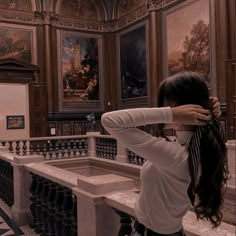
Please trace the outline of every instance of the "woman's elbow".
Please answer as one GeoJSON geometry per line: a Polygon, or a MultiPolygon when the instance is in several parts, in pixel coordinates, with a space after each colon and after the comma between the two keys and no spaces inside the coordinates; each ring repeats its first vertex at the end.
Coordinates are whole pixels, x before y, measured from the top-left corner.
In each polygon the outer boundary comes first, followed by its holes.
{"type": "Polygon", "coordinates": [[[102,114],[101,119],[101,123],[105,129],[109,127],[111,125],[110,122],[111,124],[111,119],[109,117],[109,112],[102,114]]]}

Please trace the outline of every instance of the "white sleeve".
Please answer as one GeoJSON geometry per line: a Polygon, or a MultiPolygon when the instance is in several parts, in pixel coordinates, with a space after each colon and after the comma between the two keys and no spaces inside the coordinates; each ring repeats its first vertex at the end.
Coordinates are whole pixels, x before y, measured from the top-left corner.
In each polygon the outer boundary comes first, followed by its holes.
{"type": "Polygon", "coordinates": [[[162,108],[142,108],[121,110],[110,112],[103,114],[101,120],[102,124],[107,131],[122,144],[135,153],[148,160],[156,164],[160,167],[165,168],[171,167],[169,166],[174,163],[175,158],[180,155],[180,151],[182,152],[183,150],[178,142],[170,142],[165,139],[161,137],[157,138],[135,127],[149,124],[166,123],[172,123],[172,112],[170,107],[164,107],[162,108]]]}

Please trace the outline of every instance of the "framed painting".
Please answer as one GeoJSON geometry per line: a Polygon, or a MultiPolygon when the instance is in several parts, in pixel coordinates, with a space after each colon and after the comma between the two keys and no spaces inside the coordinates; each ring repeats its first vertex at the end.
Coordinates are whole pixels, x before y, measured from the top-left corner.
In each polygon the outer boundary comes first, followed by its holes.
{"type": "Polygon", "coordinates": [[[0,59],[14,58],[24,62],[29,63],[35,64],[37,63],[36,58],[37,58],[36,51],[36,31],[35,27],[31,26],[22,26],[14,25],[6,23],[0,23],[0,59]]]}
{"type": "Polygon", "coordinates": [[[137,25],[121,32],[118,36],[119,61],[119,65],[118,86],[120,92],[119,97],[121,107],[122,106],[128,106],[143,105],[147,103],[148,90],[147,85],[148,87],[147,57],[147,23],[141,23],[137,25]]]}
{"type": "Polygon", "coordinates": [[[25,127],[25,120],[23,115],[15,115],[13,116],[8,116],[6,117],[7,121],[7,129],[24,129],[25,127]]]}
{"type": "Polygon", "coordinates": [[[212,81],[215,76],[215,44],[214,37],[215,39],[214,26],[214,7],[213,0],[189,0],[168,9],[164,13],[163,27],[164,31],[164,40],[165,44],[164,51],[165,77],[170,76],[181,71],[187,70],[188,71],[195,71],[201,73],[205,78],[212,95],[216,93],[216,83],[212,81]]]}
{"type": "Polygon", "coordinates": [[[66,111],[78,107],[82,110],[97,110],[101,109],[101,99],[102,101],[101,92],[101,77],[102,72],[101,65],[102,57],[100,52],[101,48],[101,38],[97,35],[76,33],[72,32],[58,31],[59,41],[59,64],[59,97],[61,110],[66,111]]]}

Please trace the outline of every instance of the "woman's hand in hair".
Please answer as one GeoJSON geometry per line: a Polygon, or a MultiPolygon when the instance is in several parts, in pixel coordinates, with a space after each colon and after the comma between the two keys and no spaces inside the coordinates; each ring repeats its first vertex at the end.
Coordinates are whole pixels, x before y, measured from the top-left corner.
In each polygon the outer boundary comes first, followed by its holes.
{"type": "Polygon", "coordinates": [[[198,105],[184,105],[175,107],[172,108],[173,122],[182,124],[187,125],[206,125],[208,120],[212,119],[211,118],[209,110],[207,110],[198,105]]]}
{"type": "Polygon", "coordinates": [[[210,97],[210,109],[213,114],[217,119],[220,118],[221,114],[220,103],[217,97],[210,97]]]}

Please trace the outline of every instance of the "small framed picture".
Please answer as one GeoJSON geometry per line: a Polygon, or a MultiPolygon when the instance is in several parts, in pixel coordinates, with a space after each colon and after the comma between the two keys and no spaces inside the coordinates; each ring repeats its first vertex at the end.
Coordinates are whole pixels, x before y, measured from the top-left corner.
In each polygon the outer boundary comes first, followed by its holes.
{"type": "Polygon", "coordinates": [[[7,121],[7,129],[24,129],[25,127],[25,123],[24,116],[22,115],[17,115],[13,116],[8,116],[6,117],[7,121]]]}

